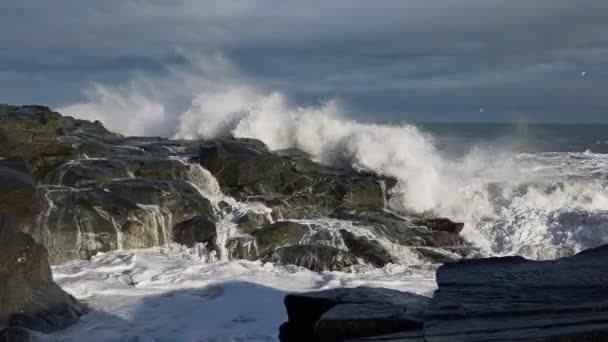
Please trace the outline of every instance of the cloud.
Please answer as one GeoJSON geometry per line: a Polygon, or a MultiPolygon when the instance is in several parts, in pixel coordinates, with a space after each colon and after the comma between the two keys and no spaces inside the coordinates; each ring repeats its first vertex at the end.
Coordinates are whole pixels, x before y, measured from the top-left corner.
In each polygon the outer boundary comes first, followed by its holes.
{"type": "MultiPolygon", "coordinates": [[[[93,81],[114,85],[127,83],[141,69],[148,75],[165,74],[167,66],[178,68],[192,63],[179,51],[221,51],[241,69],[241,73],[261,87],[281,89],[298,101],[311,102],[338,95],[357,109],[362,117],[376,115],[386,119],[403,118],[404,113],[418,113],[408,119],[445,119],[457,114],[457,119],[476,119],[481,102],[497,117],[506,118],[511,111],[528,112],[532,119],[581,119],[573,110],[584,112],[583,119],[603,120],[608,104],[598,96],[598,89],[608,86],[608,3],[595,0],[538,0],[533,2],[521,0],[439,0],[430,2],[426,0],[315,0],[311,1],[253,0],[249,1],[151,0],[64,0],[59,3],[39,0],[3,1],[0,5],[0,45],[11,48],[0,51],[0,70],[18,73],[21,83],[39,86],[39,101],[61,106],[83,97],[75,90],[93,81]],[[582,70],[589,72],[583,84],[578,76],[582,70]],[[540,102],[554,105],[544,110],[537,107],[540,102]],[[34,78],[46,74],[45,80],[37,83],[34,78]],[[57,86],[65,91],[57,95],[57,86]]],[[[26,87],[0,100],[28,99],[26,87]]]]}

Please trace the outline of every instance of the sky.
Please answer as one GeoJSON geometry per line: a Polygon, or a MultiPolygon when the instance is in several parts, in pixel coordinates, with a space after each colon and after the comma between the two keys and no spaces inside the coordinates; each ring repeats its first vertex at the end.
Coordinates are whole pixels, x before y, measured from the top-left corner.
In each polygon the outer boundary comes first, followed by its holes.
{"type": "Polygon", "coordinates": [[[279,92],[295,104],[305,106],[334,99],[340,102],[355,119],[371,121],[510,121],[608,122],[608,0],[309,0],[215,0],[2,0],[0,8],[0,103],[21,104],[45,104],[52,107],[95,111],[111,109],[81,105],[120,102],[122,106],[139,106],[141,112],[158,110],[168,115],[186,110],[197,96],[224,85],[243,83],[260,91],[279,92]]]}

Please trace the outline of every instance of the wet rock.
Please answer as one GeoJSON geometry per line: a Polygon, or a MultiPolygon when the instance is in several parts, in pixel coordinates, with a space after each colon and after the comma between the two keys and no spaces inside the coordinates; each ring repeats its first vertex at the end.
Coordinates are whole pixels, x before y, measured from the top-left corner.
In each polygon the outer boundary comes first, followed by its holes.
{"type": "Polygon", "coordinates": [[[250,234],[254,232],[260,228],[265,225],[269,225],[271,222],[268,214],[264,213],[251,211],[247,211],[247,212],[237,218],[236,221],[240,232],[246,234],[250,234]]]}
{"type": "MultiPolygon", "coordinates": [[[[46,250],[34,241],[32,237],[24,233],[15,231],[6,218],[0,215],[0,330],[4,327],[21,327],[46,333],[64,328],[76,322],[79,316],[85,312],[86,308],[65,292],[53,281],[51,271],[47,258],[46,250]]],[[[20,331],[12,329],[3,330],[3,338],[14,338],[18,340],[25,337],[20,331]]]]}
{"type": "MultiPolygon", "coordinates": [[[[349,220],[354,222],[358,225],[369,227],[375,234],[384,237],[388,240],[398,245],[417,248],[422,247],[440,248],[448,252],[464,257],[474,253],[474,247],[467,242],[458,234],[440,230],[433,230],[421,223],[432,224],[430,223],[435,222],[434,228],[438,228],[450,226],[455,227],[461,225],[457,223],[450,224],[451,221],[444,219],[430,220],[414,216],[410,217],[404,217],[388,211],[354,210],[346,210],[344,209],[333,212],[332,217],[344,220],[349,220]]],[[[420,253],[421,257],[425,258],[426,254],[420,253]]]]}
{"type": "Polygon", "coordinates": [[[208,213],[213,213],[213,208],[209,200],[202,196],[198,190],[189,182],[178,180],[173,181],[163,180],[137,179],[123,179],[104,183],[99,186],[101,188],[130,201],[142,205],[147,205],[158,206],[166,208],[170,211],[174,222],[181,222],[191,218],[197,214],[208,213]]]}
{"type": "Polygon", "coordinates": [[[294,245],[283,247],[270,251],[263,260],[266,262],[271,262],[280,265],[294,265],[306,268],[310,270],[318,272],[329,271],[342,271],[349,270],[351,267],[359,264],[357,258],[352,254],[333,247],[321,245],[294,245]]]}
{"type": "Polygon", "coordinates": [[[288,294],[285,298],[285,304],[289,321],[281,327],[281,341],[337,341],[360,337],[387,334],[397,332],[418,330],[422,328],[423,311],[428,304],[429,298],[417,295],[388,289],[360,287],[350,289],[344,288],[299,294],[288,294]]]}
{"type": "Polygon", "coordinates": [[[446,218],[427,218],[415,220],[415,224],[426,227],[433,231],[440,231],[452,234],[458,234],[463,230],[464,224],[462,223],[454,222],[446,218]]]}
{"type": "Polygon", "coordinates": [[[251,139],[235,139],[231,140],[218,140],[206,143],[201,146],[200,155],[201,164],[215,175],[224,191],[242,200],[251,199],[262,201],[273,208],[273,213],[279,218],[295,218],[318,217],[326,215],[339,207],[384,208],[385,202],[384,179],[374,175],[350,170],[333,168],[316,163],[308,159],[292,154],[271,153],[261,142],[251,139]]]}
{"type": "Polygon", "coordinates": [[[49,164],[75,156],[77,152],[62,134],[62,118],[60,114],[52,111],[48,107],[38,106],[14,106],[0,105],[0,157],[20,157],[25,159],[32,167],[35,174],[49,164]]]}
{"type": "Polygon", "coordinates": [[[340,233],[346,246],[350,252],[356,256],[361,258],[368,263],[377,267],[382,267],[390,263],[397,263],[397,259],[392,256],[378,241],[372,240],[365,237],[356,236],[352,233],[344,229],[341,229],[340,233]]]}
{"type": "Polygon", "coordinates": [[[259,254],[258,251],[255,238],[251,236],[241,236],[229,238],[226,244],[226,248],[228,252],[229,259],[253,259],[257,258],[259,254]]]}
{"type": "Polygon", "coordinates": [[[263,227],[255,231],[252,235],[255,237],[259,254],[263,255],[279,247],[299,244],[305,234],[310,232],[308,225],[290,221],[279,221],[263,227]]]}
{"type": "MultiPolygon", "coordinates": [[[[205,198],[189,183],[182,181],[163,181],[135,179],[129,179],[109,182],[94,188],[77,189],[65,187],[42,187],[40,197],[44,199],[40,217],[35,227],[28,231],[49,250],[51,263],[58,263],[77,258],[88,258],[96,253],[125,248],[145,248],[164,245],[172,240],[173,226],[198,216],[214,217],[214,210],[210,202],[205,198]]],[[[183,237],[191,236],[194,232],[186,230],[183,237]]]]}
{"type": "Polygon", "coordinates": [[[36,201],[36,191],[34,181],[27,165],[24,160],[18,157],[11,157],[7,158],[0,158],[0,208],[20,229],[24,229],[34,223],[33,219],[37,210],[36,201]]]}
{"type": "Polygon", "coordinates": [[[198,243],[205,243],[209,251],[217,250],[216,241],[217,235],[216,224],[209,216],[196,216],[196,217],[178,224],[172,229],[173,237],[173,241],[187,246],[192,247],[198,243]]]}
{"type": "Polygon", "coordinates": [[[120,160],[100,159],[85,159],[81,160],[75,160],[69,161],[49,171],[45,176],[45,184],[62,185],[76,187],[93,186],[99,183],[119,178],[128,178],[130,175],[128,165],[124,162],[120,160]]]}
{"type": "Polygon", "coordinates": [[[341,304],[334,307],[321,316],[314,329],[314,333],[317,339],[324,341],[336,341],[350,339],[357,337],[362,337],[373,336],[411,330],[421,330],[423,325],[422,321],[422,317],[413,317],[408,314],[406,307],[389,303],[354,303],[350,304],[341,304]]]}
{"type": "Polygon", "coordinates": [[[425,337],[430,342],[507,340],[528,341],[601,341],[608,331],[608,297],[606,293],[608,286],[608,245],[580,253],[572,257],[548,261],[532,261],[519,257],[492,258],[462,261],[443,265],[437,271],[438,288],[425,314],[425,337]]]}
{"type": "Polygon", "coordinates": [[[0,330],[0,342],[30,342],[34,341],[29,330],[19,327],[8,327],[0,330]]]}

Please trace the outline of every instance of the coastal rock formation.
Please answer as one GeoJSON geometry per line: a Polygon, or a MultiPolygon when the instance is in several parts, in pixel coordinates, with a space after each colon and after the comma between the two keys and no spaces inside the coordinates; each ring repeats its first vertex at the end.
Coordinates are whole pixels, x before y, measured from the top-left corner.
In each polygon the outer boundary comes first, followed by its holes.
{"type": "Polygon", "coordinates": [[[200,155],[201,164],[215,175],[225,192],[241,200],[249,200],[254,199],[265,203],[272,208],[275,217],[288,218],[310,218],[327,216],[339,207],[383,209],[386,203],[386,179],[372,174],[328,167],[301,156],[290,154],[272,153],[261,142],[250,139],[237,139],[233,140],[219,140],[207,142],[201,146],[200,155]]]}
{"type": "Polygon", "coordinates": [[[288,322],[281,326],[280,337],[281,341],[340,341],[354,338],[371,336],[404,331],[416,332],[421,330],[423,325],[423,312],[428,303],[429,299],[418,295],[388,289],[360,287],[351,289],[337,289],[299,294],[290,294],[285,297],[285,305],[287,312],[288,322]]]}
{"type": "Polygon", "coordinates": [[[425,314],[425,336],[430,342],[458,341],[523,340],[574,341],[604,341],[608,336],[608,245],[582,252],[572,257],[548,261],[532,261],[519,257],[493,258],[463,261],[444,265],[437,270],[438,288],[425,314]]]}
{"type": "Polygon", "coordinates": [[[382,267],[388,263],[439,262],[470,256],[472,248],[458,235],[463,225],[448,220],[410,215],[401,216],[387,210],[388,190],[395,185],[395,180],[366,171],[326,166],[314,161],[305,153],[296,149],[271,151],[259,140],[227,138],[204,141],[173,140],[159,137],[127,137],[108,131],[102,124],[61,115],[43,106],[0,106],[0,167],[0,194],[1,209],[12,215],[20,230],[30,234],[48,249],[51,263],[55,264],[112,250],[155,247],[175,242],[189,246],[202,245],[210,253],[222,258],[241,258],[296,265],[316,270],[350,270],[354,266],[382,267]]]}
{"type": "Polygon", "coordinates": [[[26,162],[21,157],[9,157],[5,158],[0,158],[0,208],[18,227],[31,227],[34,223],[34,219],[37,211],[36,204],[36,187],[26,162]]]}
{"type": "Polygon", "coordinates": [[[407,293],[383,289],[342,289],[300,294],[289,294],[284,298],[289,321],[280,328],[281,341],[339,341],[355,339],[359,341],[427,341],[431,342],[472,341],[605,341],[608,336],[608,245],[582,252],[574,256],[550,261],[533,261],[518,257],[488,258],[455,262],[442,265],[437,272],[437,289],[431,299],[407,293]]]}
{"type": "Polygon", "coordinates": [[[7,338],[11,336],[17,340],[24,337],[25,332],[18,329],[19,327],[46,333],[63,328],[76,322],[79,316],[85,312],[86,308],[70,295],[63,291],[53,280],[45,249],[34,241],[32,237],[24,233],[16,231],[6,218],[0,215],[0,331],[7,327],[13,327],[1,333],[7,338]]]}

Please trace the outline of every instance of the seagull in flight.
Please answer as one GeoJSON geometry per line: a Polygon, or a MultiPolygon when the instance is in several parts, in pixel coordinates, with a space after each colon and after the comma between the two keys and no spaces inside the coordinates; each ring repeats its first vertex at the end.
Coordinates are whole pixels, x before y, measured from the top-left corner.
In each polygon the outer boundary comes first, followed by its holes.
{"type": "Polygon", "coordinates": [[[585,71],[581,72],[581,77],[585,77],[587,73],[588,72],[585,71]]]}

